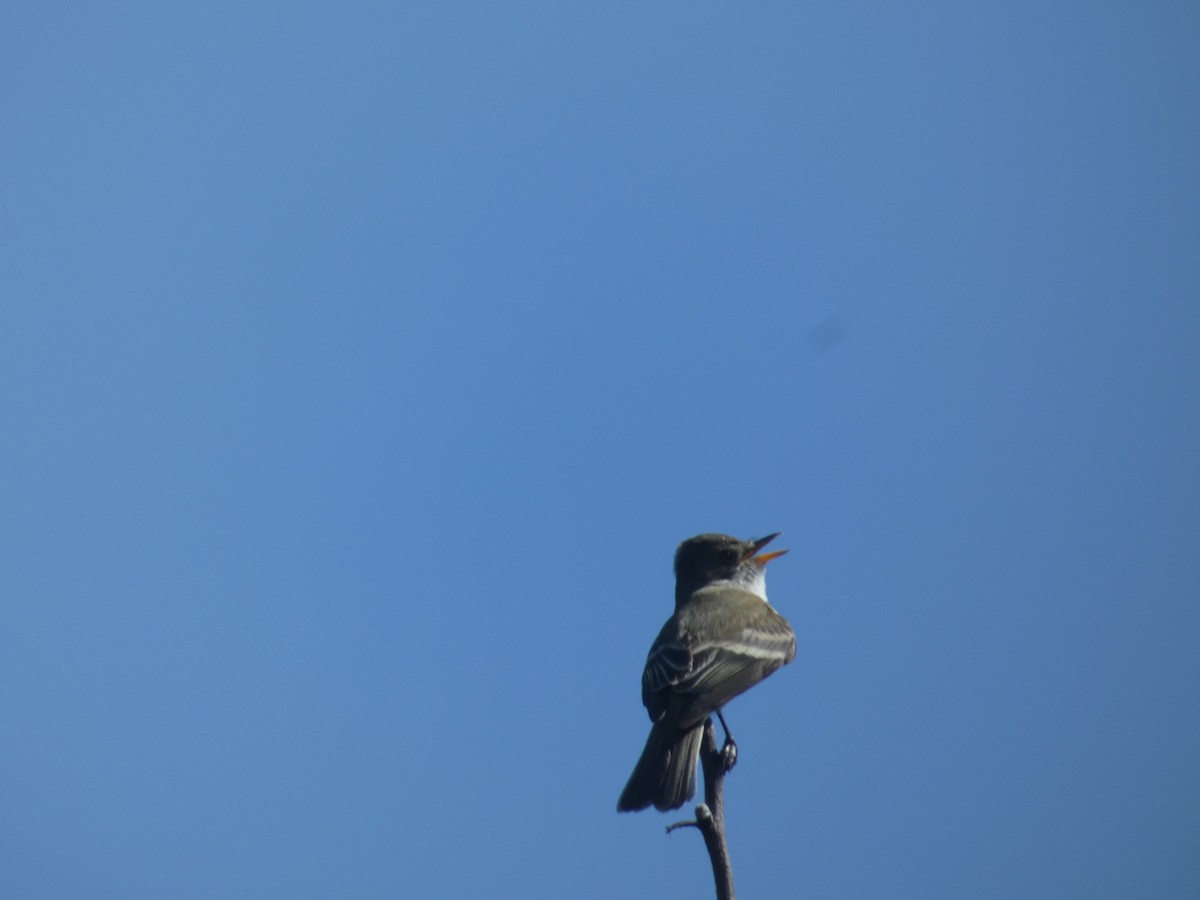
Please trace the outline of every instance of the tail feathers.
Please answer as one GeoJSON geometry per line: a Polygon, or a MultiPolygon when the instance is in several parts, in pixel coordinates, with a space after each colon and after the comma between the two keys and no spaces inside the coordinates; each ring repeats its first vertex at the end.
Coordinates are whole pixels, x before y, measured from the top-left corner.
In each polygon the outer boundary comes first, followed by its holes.
{"type": "Polygon", "coordinates": [[[661,722],[653,726],[641,756],[618,802],[618,811],[639,811],[651,805],[662,812],[680,807],[693,798],[696,792],[696,766],[703,730],[703,723],[684,733],[661,722]]]}

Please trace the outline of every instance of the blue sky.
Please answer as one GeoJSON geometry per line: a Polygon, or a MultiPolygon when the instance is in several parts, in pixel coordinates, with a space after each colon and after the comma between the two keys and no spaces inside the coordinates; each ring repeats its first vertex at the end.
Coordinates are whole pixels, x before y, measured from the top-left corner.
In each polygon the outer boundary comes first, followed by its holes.
{"type": "Polygon", "coordinates": [[[798,633],[798,660],[728,709],[743,755],[727,786],[734,871],[744,896],[979,898],[1194,898],[1200,888],[1200,351],[1200,12],[1194,4],[450,3],[10,5],[0,16],[0,401],[6,424],[0,443],[0,883],[12,898],[705,897],[712,881],[698,835],[662,832],[675,817],[613,811],[649,727],[638,694],[644,652],[671,608],[673,547],[695,532],[785,533],[769,592],[798,633]]]}

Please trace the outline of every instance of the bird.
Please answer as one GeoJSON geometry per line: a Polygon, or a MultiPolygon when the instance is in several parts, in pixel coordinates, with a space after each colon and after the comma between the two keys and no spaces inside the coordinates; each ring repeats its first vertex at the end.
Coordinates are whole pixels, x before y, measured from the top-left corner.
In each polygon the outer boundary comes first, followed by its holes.
{"type": "MultiPolygon", "coordinates": [[[[681,542],[673,559],[676,582],[675,609],[650,648],[642,675],[642,700],[653,724],[644,748],[616,806],[619,812],[644,810],[651,805],[664,812],[678,808],[693,798],[696,791],[696,765],[705,721],[715,712],[725,726],[722,709],[728,702],[794,659],[796,646],[793,628],[766,600],[765,565],[788,551],[759,552],[780,534],[776,532],[760,539],[742,540],[723,534],[701,534],[681,542]]],[[[726,729],[724,759],[727,770],[736,758],[736,747],[726,729]]]]}

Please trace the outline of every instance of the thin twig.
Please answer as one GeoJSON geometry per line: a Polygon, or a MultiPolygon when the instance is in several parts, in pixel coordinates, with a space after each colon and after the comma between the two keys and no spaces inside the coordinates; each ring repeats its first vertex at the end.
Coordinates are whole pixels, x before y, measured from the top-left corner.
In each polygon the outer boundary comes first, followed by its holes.
{"type": "Polygon", "coordinates": [[[726,840],[723,801],[723,782],[727,766],[726,750],[717,748],[714,726],[710,717],[705,724],[700,757],[705,786],[705,801],[696,807],[696,819],[692,821],[682,821],[666,827],[668,833],[683,827],[694,827],[701,831],[709,854],[714,876],[717,900],[736,900],[730,856],[726,840]]]}

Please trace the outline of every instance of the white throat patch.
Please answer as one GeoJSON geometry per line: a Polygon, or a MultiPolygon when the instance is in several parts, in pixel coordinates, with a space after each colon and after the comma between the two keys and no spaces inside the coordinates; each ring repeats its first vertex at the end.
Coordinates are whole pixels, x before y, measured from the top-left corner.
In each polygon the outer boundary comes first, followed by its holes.
{"type": "Polygon", "coordinates": [[[767,596],[765,581],[765,566],[752,564],[738,566],[732,581],[740,588],[756,595],[766,602],[767,596]]]}

